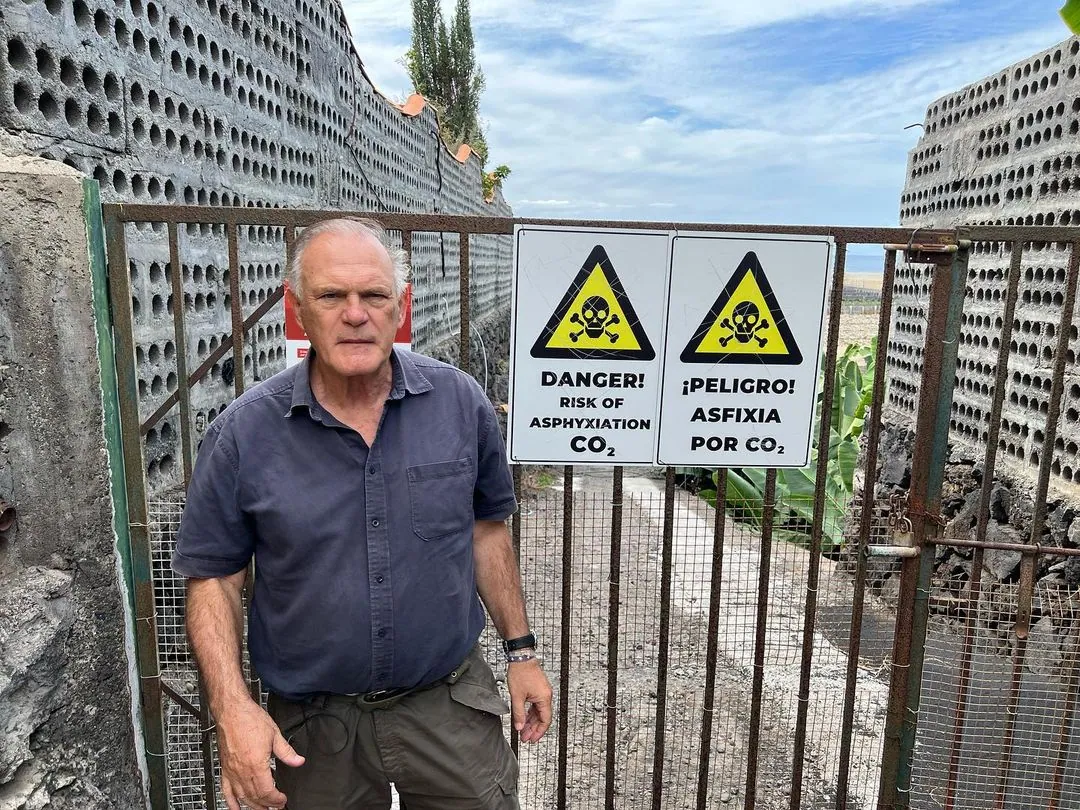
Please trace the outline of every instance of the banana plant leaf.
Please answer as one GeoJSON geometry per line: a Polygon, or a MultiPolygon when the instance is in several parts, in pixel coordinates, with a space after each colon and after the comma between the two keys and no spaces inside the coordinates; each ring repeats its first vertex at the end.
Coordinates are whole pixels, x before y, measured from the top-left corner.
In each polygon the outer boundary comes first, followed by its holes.
{"type": "Polygon", "coordinates": [[[787,497],[783,500],[783,505],[800,518],[808,523],[813,520],[815,493],[815,486],[814,477],[817,466],[813,464],[807,468],[785,469],[778,471],[778,479],[782,475],[784,487],[787,491],[787,497]]]}
{"type": "Polygon", "coordinates": [[[735,517],[757,526],[761,525],[764,509],[763,492],[758,490],[752,482],[742,475],[753,471],[747,470],[729,470],[727,477],[726,491],[725,495],[727,504],[735,509],[735,517]]]}
{"type": "Polygon", "coordinates": [[[1060,10],[1060,14],[1066,25],[1073,34],[1080,34],[1080,0],[1068,0],[1060,10]]]}

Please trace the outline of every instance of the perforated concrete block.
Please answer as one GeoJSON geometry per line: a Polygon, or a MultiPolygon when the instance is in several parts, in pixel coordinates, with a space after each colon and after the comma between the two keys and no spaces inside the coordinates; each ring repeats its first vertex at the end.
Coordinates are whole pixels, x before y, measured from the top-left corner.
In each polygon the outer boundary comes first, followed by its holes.
{"type": "MultiPolygon", "coordinates": [[[[219,206],[329,208],[342,210],[510,215],[500,194],[491,204],[483,201],[479,160],[459,163],[440,141],[437,118],[429,106],[410,117],[379,94],[366,79],[337,2],[296,0],[187,0],[28,0],[6,6],[0,21],[0,126],[22,137],[27,151],[63,162],[99,180],[104,201],[219,206]]],[[[222,226],[190,225],[181,228],[183,302],[174,299],[165,226],[145,224],[127,228],[142,416],[149,416],[178,385],[173,308],[183,305],[188,327],[189,370],[197,368],[232,330],[226,234],[222,226]]],[[[416,234],[412,256],[416,281],[413,346],[428,351],[458,333],[458,237],[416,234]]],[[[283,278],[284,238],[281,228],[251,227],[240,229],[241,306],[245,317],[270,296],[283,278]]],[[[510,297],[510,237],[473,238],[471,256],[473,319],[492,314],[510,297]]],[[[280,303],[248,341],[243,370],[249,382],[266,378],[285,366],[280,303]]],[[[179,483],[178,417],[172,417],[147,436],[146,458],[150,489],[160,491],[179,483]]],[[[197,439],[231,398],[228,362],[223,358],[191,392],[197,439]]]]}
{"type": "MultiPolygon", "coordinates": [[[[1080,225],[1080,41],[1073,38],[935,101],[927,110],[922,138],[909,155],[907,180],[901,200],[901,223],[906,226],[951,227],[967,224],[1034,225],[1080,225]]],[[[1049,406],[1053,363],[1064,293],[1068,252],[1065,245],[1037,243],[1026,246],[1016,315],[1011,336],[999,452],[1022,469],[1036,470],[1044,452],[1053,452],[1052,472],[1062,480],[1080,483],[1080,381],[1076,373],[1077,327],[1070,331],[1061,425],[1054,448],[1045,448],[1043,431],[1049,406]]],[[[1010,255],[1006,245],[977,245],[970,258],[956,389],[951,422],[952,439],[976,449],[985,444],[994,390],[1010,255]]],[[[898,268],[895,296],[896,304],[888,353],[889,403],[893,419],[910,420],[916,408],[928,290],[925,268],[898,268]]]]}

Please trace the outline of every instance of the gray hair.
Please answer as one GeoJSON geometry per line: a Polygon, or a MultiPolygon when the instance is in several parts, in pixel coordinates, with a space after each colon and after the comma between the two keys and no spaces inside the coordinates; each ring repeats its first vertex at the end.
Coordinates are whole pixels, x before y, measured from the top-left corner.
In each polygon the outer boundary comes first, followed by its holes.
{"type": "Polygon", "coordinates": [[[312,242],[318,237],[325,234],[353,235],[373,238],[387,251],[393,270],[393,289],[395,297],[400,297],[409,281],[410,269],[405,251],[393,244],[386,229],[375,220],[347,217],[325,220],[304,228],[294,243],[293,254],[286,271],[286,278],[290,287],[298,297],[301,296],[302,270],[303,255],[312,242]]]}

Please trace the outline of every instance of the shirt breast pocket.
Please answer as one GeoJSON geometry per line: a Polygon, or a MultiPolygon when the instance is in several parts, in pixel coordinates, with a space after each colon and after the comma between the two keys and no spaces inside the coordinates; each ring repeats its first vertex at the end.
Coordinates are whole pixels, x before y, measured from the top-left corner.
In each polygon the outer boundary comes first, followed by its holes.
{"type": "Polygon", "coordinates": [[[473,503],[475,481],[474,462],[470,457],[455,460],[407,467],[411,518],[414,533],[425,541],[437,540],[466,530],[472,526],[474,518],[473,503]]]}

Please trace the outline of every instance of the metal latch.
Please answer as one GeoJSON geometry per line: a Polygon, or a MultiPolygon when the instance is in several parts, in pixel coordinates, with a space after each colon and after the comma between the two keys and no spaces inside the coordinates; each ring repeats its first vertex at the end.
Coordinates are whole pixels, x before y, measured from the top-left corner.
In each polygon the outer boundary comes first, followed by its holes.
{"type": "Polygon", "coordinates": [[[889,504],[888,531],[891,542],[886,545],[870,545],[867,550],[871,556],[897,557],[914,557],[919,555],[919,550],[914,543],[913,525],[908,512],[908,493],[894,493],[890,498],[889,504]]]}
{"type": "Polygon", "coordinates": [[[893,545],[904,547],[914,547],[913,525],[908,513],[909,498],[907,493],[898,493],[891,496],[888,528],[893,545]]]}

